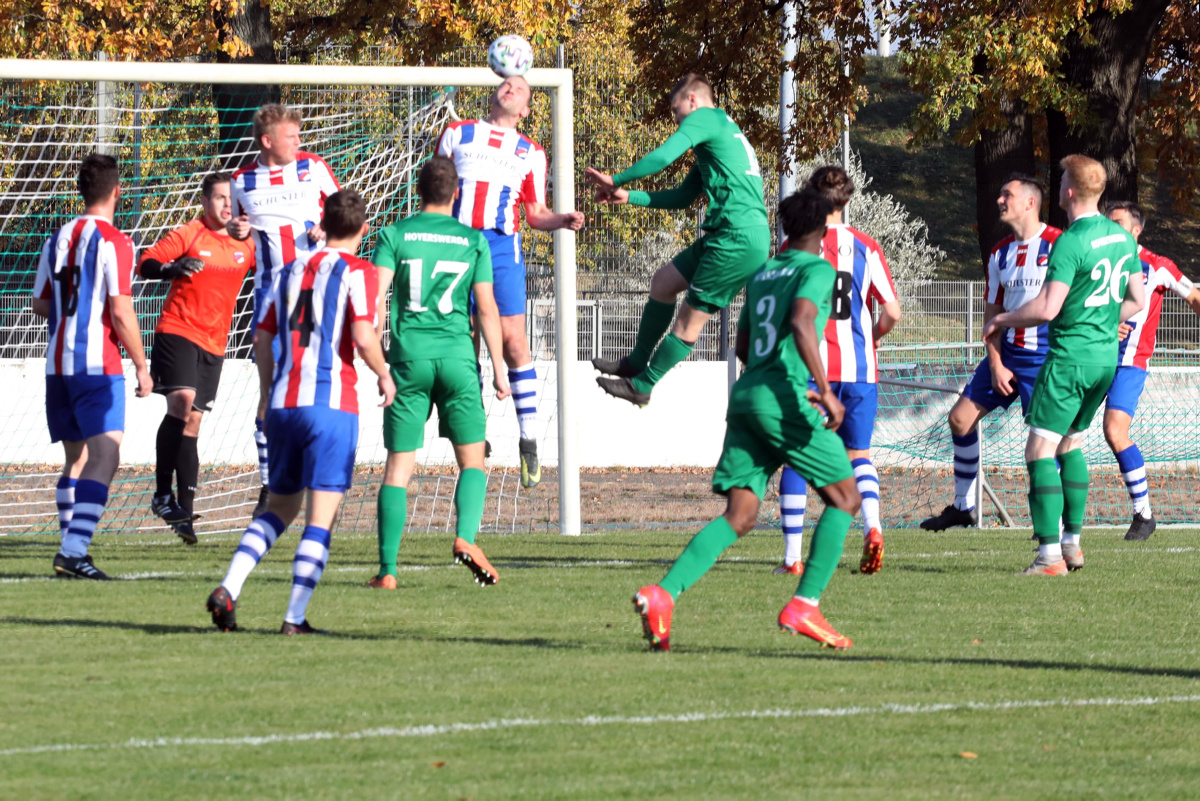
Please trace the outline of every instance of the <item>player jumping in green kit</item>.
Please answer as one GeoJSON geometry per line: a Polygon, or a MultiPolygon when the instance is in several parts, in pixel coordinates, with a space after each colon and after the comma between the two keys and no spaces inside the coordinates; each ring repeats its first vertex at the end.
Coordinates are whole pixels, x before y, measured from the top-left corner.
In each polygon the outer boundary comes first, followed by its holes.
{"type": "Polygon", "coordinates": [[[799,588],[777,618],[781,629],[806,635],[828,647],[849,648],[852,641],[836,632],[819,612],[818,601],[838,565],[847,532],[862,502],[843,442],[835,434],[845,410],[828,382],[820,355],[821,337],[830,314],[836,270],[819,255],[832,203],[820,194],[807,189],[784,200],[778,212],[790,246],[756,272],[747,285],[747,300],[737,327],[737,353],[747,367],[731,391],[724,447],[713,477],[713,490],[727,497],[726,512],[697,533],[660,583],[641,588],[632,598],[652,650],[669,651],[671,618],[676,598],[711,568],[724,550],[753,528],[767,483],[781,465],[788,464],[816,488],[826,506],[813,535],[799,588]],[[828,414],[824,421],[814,404],[820,403],[828,414]],[[811,375],[817,391],[806,388],[811,375]]]}
{"type": "Polygon", "coordinates": [[[708,199],[702,237],[654,273],[632,353],[620,360],[593,358],[595,369],[618,378],[598,378],[599,385],[609,394],[643,407],[649,402],[651,390],[671,368],[688,357],[708,319],[731,303],[750,277],[769,257],[770,233],[763,198],[763,182],[757,159],[747,138],[725,112],[715,107],[712,89],[704,77],[689,73],[671,91],[671,106],[679,128],[663,144],[622,173],[611,176],[589,167],[587,180],[596,185],[598,202],[676,209],[686,208],[703,192],[708,199]],[[621,189],[622,185],[659,173],[691,149],[697,162],[680,185],[674,189],[651,193],[621,189]],[[670,334],[658,344],[673,322],[677,295],[688,292],[670,334]]]}
{"type": "Polygon", "coordinates": [[[454,498],[457,537],[453,547],[454,560],[470,568],[481,585],[496,584],[499,576],[474,541],[483,517],[487,478],[484,469],[485,417],[471,332],[469,298],[473,292],[484,340],[493,365],[497,400],[510,395],[505,377],[499,312],[493,294],[491,253],[482,233],[458,222],[451,214],[457,191],[457,170],[450,158],[433,157],[422,166],[417,183],[422,212],[386,227],[379,234],[373,260],[379,275],[379,318],[382,322],[387,290],[393,291],[390,315],[391,339],[388,357],[397,391],[394,402],[384,411],[384,441],[388,454],[378,505],[380,573],[368,583],[375,588],[395,589],[397,555],[406,518],[407,485],[415,465],[415,451],[424,445],[424,427],[436,403],[440,434],[451,440],[460,471],[454,498]]]}
{"type": "Polygon", "coordinates": [[[1039,295],[1019,308],[994,316],[984,328],[983,341],[992,342],[1008,327],[1023,328],[1048,322],[1049,351],[1035,382],[1026,419],[1030,431],[1025,451],[1029,477],[1029,499],[1034,531],[1039,543],[1038,556],[1024,575],[1063,575],[1084,565],[1079,543],[1089,485],[1089,472],[1079,441],[1105,397],[1117,368],[1118,326],[1141,309],[1145,299],[1136,242],[1128,232],[1099,213],[1098,204],[1106,184],[1106,172],[1099,162],[1079,154],[1063,158],[1059,203],[1067,213],[1070,226],[1056,241],[1039,295]]]}

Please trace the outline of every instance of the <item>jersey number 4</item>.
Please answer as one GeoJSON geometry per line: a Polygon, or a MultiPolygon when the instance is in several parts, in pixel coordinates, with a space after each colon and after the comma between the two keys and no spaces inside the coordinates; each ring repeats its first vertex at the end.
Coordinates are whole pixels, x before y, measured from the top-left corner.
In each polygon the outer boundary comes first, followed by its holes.
{"type": "MultiPolygon", "coordinates": [[[[438,274],[452,274],[453,279],[437,301],[437,310],[442,314],[449,314],[454,310],[452,293],[470,267],[466,262],[439,260],[434,265],[430,278],[435,284],[438,274]]],[[[429,311],[425,303],[433,298],[425,298],[422,293],[423,269],[423,259],[408,259],[403,262],[408,267],[409,281],[409,299],[407,311],[414,312],[429,311]]]]}
{"type": "Polygon", "coordinates": [[[300,332],[299,347],[308,348],[312,332],[315,328],[315,321],[312,289],[301,289],[295,305],[288,320],[289,331],[296,331],[300,332]]]}

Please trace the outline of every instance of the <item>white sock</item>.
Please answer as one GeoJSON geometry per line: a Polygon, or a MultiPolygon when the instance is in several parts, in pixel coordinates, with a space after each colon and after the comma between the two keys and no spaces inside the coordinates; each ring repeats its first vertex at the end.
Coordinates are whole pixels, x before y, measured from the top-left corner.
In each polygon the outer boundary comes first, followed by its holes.
{"type": "Polygon", "coordinates": [[[819,599],[812,599],[796,595],[795,594],[794,598],[806,604],[812,605],[814,607],[819,607],[819,599]]]}
{"type": "Polygon", "coordinates": [[[1080,540],[1080,533],[1063,533],[1061,536],[1061,544],[1065,545],[1067,544],[1078,545],[1080,540]]]}
{"type": "Polygon", "coordinates": [[[785,546],[784,563],[789,566],[802,561],[803,530],[807,498],[807,485],[805,480],[789,467],[785,467],[781,475],[779,489],[781,525],[785,546]]]}
{"type": "Polygon", "coordinates": [[[881,529],[879,494],[879,480],[877,471],[868,458],[860,458],[852,461],[856,483],[862,498],[861,511],[863,522],[864,537],[871,529],[881,529]]]}
{"type": "Polygon", "coordinates": [[[1048,558],[1054,561],[1062,560],[1063,556],[1061,546],[1058,542],[1053,544],[1039,544],[1039,556],[1048,558]]]}
{"type": "Polygon", "coordinates": [[[954,506],[962,511],[974,508],[978,476],[978,462],[980,450],[977,430],[962,436],[952,435],[953,447],[953,467],[955,479],[955,497],[954,506]]]}
{"type": "Polygon", "coordinates": [[[535,427],[537,415],[537,375],[534,367],[531,363],[521,367],[508,370],[508,377],[512,396],[518,419],[520,431],[520,438],[525,439],[536,439],[535,427]]]}
{"type": "Polygon", "coordinates": [[[76,483],[71,521],[62,537],[60,551],[65,557],[80,558],[86,556],[97,525],[104,511],[108,495],[108,486],[92,480],[81,479],[76,483]]]}
{"type": "Polygon", "coordinates": [[[268,512],[255,520],[248,526],[231,561],[225,579],[221,582],[234,600],[238,598],[245,581],[254,568],[275,543],[285,527],[282,522],[275,514],[268,512]]]}
{"type": "Polygon", "coordinates": [[[331,536],[329,530],[309,525],[305,530],[296,550],[293,565],[293,582],[285,622],[299,625],[305,621],[307,606],[327,564],[331,536]]]}
{"type": "Polygon", "coordinates": [[[58,481],[56,492],[56,503],[60,528],[60,536],[65,537],[69,528],[73,514],[73,508],[75,496],[75,488],[76,480],[62,475],[58,481]]]}
{"type": "Polygon", "coordinates": [[[265,433],[265,422],[261,419],[255,419],[256,429],[254,436],[257,452],[261,484],[265,488],[269,483],[268,454],[268,446],[267,437],[265,433]]]}

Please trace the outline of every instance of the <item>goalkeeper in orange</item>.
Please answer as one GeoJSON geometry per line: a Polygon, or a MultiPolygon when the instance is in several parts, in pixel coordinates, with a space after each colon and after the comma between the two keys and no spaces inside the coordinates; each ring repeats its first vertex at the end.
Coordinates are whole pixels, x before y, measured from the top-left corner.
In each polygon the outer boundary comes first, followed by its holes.
{"type": "Polygon", "coordinates": [[[166,395],[167,411],[157,432],[156,488],[151,507],[187,544],[196,544],[194,502],[199,473],[198,435],[204,413],[212,409],[217,393],[236,300],[256,260],[253,245],[230,237],[225,228],[232,215],[230,174],[215,171],[202,180],[201,216],[170,232],[143,253],[137,269],[141,278],[171,282],[155,332],[150,369],[157,393],[166,395]],[[173,492],[172,481],[177,477],[178,495],[173,492]]]}

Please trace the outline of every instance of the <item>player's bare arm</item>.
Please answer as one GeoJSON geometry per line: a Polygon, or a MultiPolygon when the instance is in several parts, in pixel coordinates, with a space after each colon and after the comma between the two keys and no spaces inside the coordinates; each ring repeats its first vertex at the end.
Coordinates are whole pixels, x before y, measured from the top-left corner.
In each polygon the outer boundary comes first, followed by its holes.
{"type": "Polygon", "coordinates": [[[1140,270],[1136,274],[1132,275],[1127,282],[1124,297],[1121,306],[1119,320],[1123,323],[1138,313],[1145,307],[1146,301],[1144,278],[1140,270]]]}
{"type": "Polygon", "coordinates": [[[377,322],[375,328],[378,337],[382,342],[383,330],[388,318],[386,312],[387,295],[391,287],[394,271],[389,267],[376,266],[379,288],[379,293],[377,303],[377,322]]]}
{"type": "Polygon", "coordinates": [[[821,333],[816,330],[817,306],[806,298],[799,298],[793,303],[790,321],[797,350],[802,360],[809,371],[817,388],[816,391],[806,390],[809,401],[815,405],[819,403],[824,409],[826,416],[825,428],[836,431],[843,419],[845,411],[841,402],[833,392],[820,357],[821,333]]]}
{"type": "Polygon", "coordinates": [[[493,383],[497,399],[502,400],[512,394],[506,378],[506,371],[503,359],[503,341],[499,311],[494,297],[493,284],[486,282],[479,282],[472,285],[480,328],[493,366],[493,383]]]}
{"type": "Polygon", "coordinates": [[[995,341],[1004,328],[1018,328],[1038,326],[1055,318],[1060,311],[1069,291],[1069,286],[1061,281],[1046,281],[1038,295],[1027,303],[1016,309],[996,315],[986,324],[983,333],[984,343],[995,341]]]}
{"type": "MultiPolygon", "coordinates": [[[[1013,372],[1005,366],[1000,353],[998,339],[994,339],[985,343],[985,348],[991,374],[993,390],[1007,397],[1017,390],[1016,380],[1013,372]]],[[[984,327],[996,316],[1003,313],[1003,306],[999,304],[986,303],[984,313],[984,327]]]]}
{"type": "Polygon", "coordinates": [[[879,346],[882,340],[898,323],[902,316],[901,305],[897,300],[884,303],[880,311],[880,316],[873,328],[872,334],[875,347],[879,346]]]}
{"type": "Polygon", "coordinates": [[[237,217],[231,218],[226,224],[226,230],[229,235],[235,239],[243,241],[249,238],[251,231],[251,226],[247,215],[244,214],[237,217]]]}
{"type": "Polygon", "coordinates": [[[581,230],[585,221],[584,213],[577,211],[573,211],[560,214],[551,211],[545,204],[537,202],[524,203],[524,209],[526,221],[532,228],[543,231],[552,231],[566,228],[573,231],[581,230]]]}
{"type": "Polygon", "coordinates": [[[34,315],[43,318],[49,318],[51,307],[51,300],[39,298],[31,298],[31,310],[34,315]]]}
{"type": "Polygon", "coordinates": [[[385,359],[376,326],[367,320],[355,320],[351,326],[351,335],[359,354],[367,365],[377,376],[377,384],[380,394],[383,399],[379,406],[384,408],[392,404],[396,389],[385,359]]]}
{"type": "Polygon", "coordinates": [[[149,375],[140,331],[136,314],[134,310],[131,297],[126,295],[116,295],[109,298],[111,316],[113,328],[118,338],[135,367],[137,383],[136,396],[140,398],[148,397],[153,388],[153,381],[149,375]]]}

